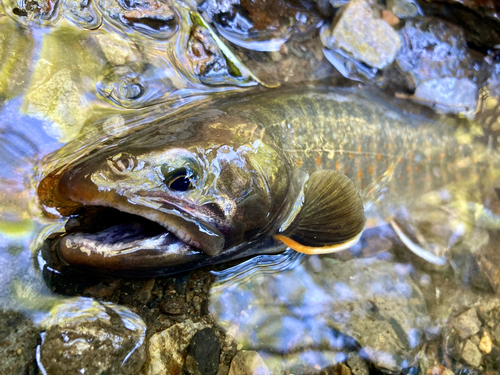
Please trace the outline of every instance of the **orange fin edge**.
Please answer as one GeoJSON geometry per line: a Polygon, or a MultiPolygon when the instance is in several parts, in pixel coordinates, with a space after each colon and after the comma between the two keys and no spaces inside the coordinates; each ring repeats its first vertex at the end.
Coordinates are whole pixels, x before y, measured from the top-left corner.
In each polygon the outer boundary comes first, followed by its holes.
{"type": "Polygon", "coordinates": [[[288,237],[281,235],[275,235],[274,238],[282,242],[287,246],[295,251],[306,254],[311,255],[332,253],[344,250],[349,248],[353,246],[358,243],[364,231],[362,231],[353,238],[343,243],[338,244],[319,247],[315,247],[307,246],[303,245],[296,241],[288,237]]]}

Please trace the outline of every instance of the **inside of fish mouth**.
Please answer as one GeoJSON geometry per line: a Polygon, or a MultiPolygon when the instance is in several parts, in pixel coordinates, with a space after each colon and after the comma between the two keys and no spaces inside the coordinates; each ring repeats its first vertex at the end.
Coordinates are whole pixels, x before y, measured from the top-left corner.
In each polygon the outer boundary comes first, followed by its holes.
{"type": "MultiPolygon", "coordinates": [[[[104,252],[108,249],[112,250],[115,255],[119,255],[121,251],[127,253],[132,247],[141,248],[141,242],[150,241],[144,244],[145,247],[152,247],[151,239],[163,237],[168,233],[168,240],[164,239],[162,243],[157,243],[157,246],[168,246],[174,244],[182,244],[194,251],[201,252],[199,249],[192,248],[185,244],[177,237],[163,226],[155,222],[140,216],[123,212],[113,208],[96,206],[84,206],[79,212],[68,219],[65,226],[66,233],[63,240],[62,247],[70,245],[74,247],[90,248],[104,252]]],[[[65,254],[61,254],[63,258],[65,254]]]]}

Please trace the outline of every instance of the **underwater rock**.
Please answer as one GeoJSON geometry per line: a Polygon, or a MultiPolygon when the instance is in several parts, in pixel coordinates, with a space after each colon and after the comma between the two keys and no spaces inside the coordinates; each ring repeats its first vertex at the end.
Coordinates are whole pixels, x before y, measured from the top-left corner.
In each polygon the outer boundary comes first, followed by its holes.
{"type": "Polygon", "coordinates": [[[392,63],[395,58],[397,53],[401,46],[401,42],[398,34],[390,25],[375,15],[370,5],[364,0],[352,0],[345,8],[337,20],[333,22],[329,29],[323,27],[322,34],[322,39],[324,46],[334,51],[340,49],[350,54],[353,58],[362,62],[374,68],[381,69],[392,63]]]}
{"type": "Polygon", "coordinates": [[[406,18],[418,16],[421,12],[418,3],[414,0],[387,0],[387,6],[391,11],[394,15],[400,18],[406,18]]]}
{"type": "Polygon", "coordinates": [[[313,4],[306,2],[299,2],[284,0],[271,1],[259,0],[231,0],[227,1],[207,0],[199,7],[214,24],[219,34],[234,44],[255,51],[268,52],[279,51],[282,45],[294,34],[304,34],[316,28],[323,22],[320,16],[316,11],[313,4]]]}
{"type": "MultiPolygon", "coordinates": [[[[432,17],[426,17],[407,20],[404,27],[399,32],[403,44],[396,58],[396,67],[404,74],[408,87],[412,90],[424,82],[445,77],[462,78],[467,78],[471,81],[469,85],[481,86],[489,77],[489,67],[478,53],[469,49],[462,28],[432,17]]],[[[444,85],[443,81],[436,81],[435,85],[444,85]]]]}
{"type": "Polygon", "coordinates": [[[100,303],[88,298],[76,298],[65,302],[52,309],[50,316],[41,324],[47,327],[46,331],[41,334],[42,342],[37,351],[37,362],[43,373],[49,375],[79,373],[99,374],[101,373],[134,375],[138,373],[145,360],[145,339],[146,327],[141,318],[124,307],[107,302],[100,303]]]}
{"type": "Polygon", "coordinates": [[[217,44],[208,31],[208,30],[198,25],[192,27],[187,49],[187,54],[193,70],[203,83],[210,84],[225,83],[225,79],[229,74],[227,64],[225,59],[217,44]]]}
{"type": "Polygon", "coordinates": [[[60,9],[61,5],[59,0],[10,0],[3,2],[3,4],[10,15],[17,21],[23,24],[36,23],[34,24],[51,25],[56,24],[60,17],[60,9]]]}
{"type": "Polygon", "coordinates": [[[440,110],[446,113],[462,113],[472,118],[474,115],[477,104],[478,92],[478,86],[467,78],[444,77],[421,82],[415,90],[414,99],[423,102],[440,110]]]}
{"type": "Polygon", "coordinates": [[[219,339],[216,337],[215,332],[212,328],[205,328],[197,332],[196,332],[191,341],[188,348],[188,354],[186,358],[185,370],[188,374],[199,375],[216,375],[218,371],[220,354],[221,350],[219,339]]]}
{"type": "Polygon", "coordinates": [[[481,363],[482,359],[482,357],[481,353],[478,348],[471,340],[467,340],[464,345],[462,351],[462,359],[468,364],[475,367],[479,367],[481,363]]]}
{"type": "Polygon", "coordinates": [[[0,310],[0,358],[3,358],[0,362],[0,374],[18,375],[35,374],[35,351],[40,329],[34,326],[32,322],[21,314],[17,312],[0,310]]]}
{"type": "Polygon", "coordinates": [[[0,17],[0,28],[2,31],[0,38],[0,103],[14,97],[24,88],[29,80],[29,67],[35,45],[33,37],[27,30],[20,26],[14,21],[8,17],[0,17]]]}
{"type": "Polygon", "coordinates": [[[481,323],[477,316],[476,311],[473,307],[457,317],[450,321],[450,325],[456,329],[459,333],[461,339],[466,339],[480,331],[481,323]]]}
{"type": "Polygon", "coordinates": [[[185,351],[196,332],[207,327],[203,322],[194,323],[190,319],[183,322],[176,324],[165,330],[155,334],[149,339],[148,352],[148,356],[145,367],[147,375],[177,374],[181,375],[185,360],[185,351]]]}
{"type": "Polygon", "coordinates": [[[244,350],[238,352],[231,362],[230,370],[228,375],[269,375],[271,374],[268,368],[260,356],[256,351],[250,350],[244,350]]]}
{"type": "Polygon", "coordinates": [[[161,312],[162,312],[169,315],[181,315],[185,314],[188,310],[188,307],[186,303],[183,299],[179,298],[168,298],[161,302],[159,307],[161,312]]]}
{"type": "Polygon", "coordinates": [[[355,356],[352,356],[348,359],[347,364],[351,370],[351,371],[353,375],[367,375],[369,374],[369,370],[368,365],[365,361],[358,356],[354,355],[355,356]]]}
{"type": "Polygon", "coordinates": [[[81,27],[85,29],[96,29],[101,26],[102,20],[102,15],[97,9],[95,5],[95,1],[91,0],[65,0],[63,3],[64,15],[70,20],[81,27]]]}
{"type": "Polygon", "coordinates": [[[475,48],[485,51],[490,48],[498,44],[500,37],[500,3],[495,0],[417,0],[424,14],[431,14],[446,21],[459,24],[464,30],[467,41],[475,48]]]}
{"type": "Polygon", "coordinates": [[[257,350],[261,353],[288,355],[314,351],[314,357],[303,355],[300,361],[312,367],[316,364],[332,363],[325,353],[335,352],[346,357],[346,353],[357,353],[378,368],[390,372],[397,372],[411,364],[413,351],[418,348],[423,330],[430,323],[424,298],[419,289],[410,276],[411,266],[372,259],[357,259],[341,262],[325,257],[317,257],[316,265],[305,261],[291,270],[283,270],[278,273],[254,272],[239,283],[235,280],[226,284],[221,280],[214,285],[211,297],[211,311],[219,326],[229,331],[236,331],[235,340],[242,343],[246,349],[257,350]]]}
{"type": "Polygon", "coordinates": [[[117,0],[97,0],[98,5],[106,20],[121,29],[127,29],[135,31],[141,34],[159,39],[168,39],[174,35],[179,28],[180,17],[174,6],[169,2],[164,2],[156,0],[139,0],[135,1],[117,0]]]}

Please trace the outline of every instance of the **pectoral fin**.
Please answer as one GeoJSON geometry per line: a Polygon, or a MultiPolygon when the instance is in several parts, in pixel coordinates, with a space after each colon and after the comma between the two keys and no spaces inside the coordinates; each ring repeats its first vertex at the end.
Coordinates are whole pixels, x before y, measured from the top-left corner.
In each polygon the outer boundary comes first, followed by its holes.
{"type": "Polygon", "coordinates": [[[291,223],[279,234],[274,237],[296,251],[308,254],[318,254],[334,252],[349,248],[358,242],[365,226],[365,218],[363,204],[357,189],[349,178],[339,172],[330,170],[320,170],[312,174],[304,187],[303,204],[291,223]]]}

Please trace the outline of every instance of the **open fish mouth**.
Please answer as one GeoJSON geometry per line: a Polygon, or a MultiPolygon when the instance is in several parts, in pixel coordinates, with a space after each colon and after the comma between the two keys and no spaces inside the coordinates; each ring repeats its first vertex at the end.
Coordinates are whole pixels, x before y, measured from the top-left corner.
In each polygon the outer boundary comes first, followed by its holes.
{"type": "Polygon", "coordinates": [[[191,259],[193,260],[207,256],[200,250],[188,244],[163,226],[146,218],[107,207],[89,206],[83,208],[80,212],[69,219],[66,224],[66,233],[59,242],[57,250],[59,257],[64,261],[71,265],[87,266],[112,270],[128,270],[160,268],[164,266],[173,266],[182,264],[191,259]]]}
{"type": "Polygon", "coordinates": [[[68,265],[85,266],[119,273],[129,271],[137,272],[157,269],[178,267],[188,263],[199,262],[211,257],[204,250],[192,245],[198,243],[195,239],[196,233],[192,236],[188,231],[190,223],[185,224],[183,228],[175,227],[176,234],[166,226],[143,216],[125,212],[113,207],[93,206],[84,206],[66,222],[66,234],[59,240],[57,251],[59,258],[68,265]]]}

